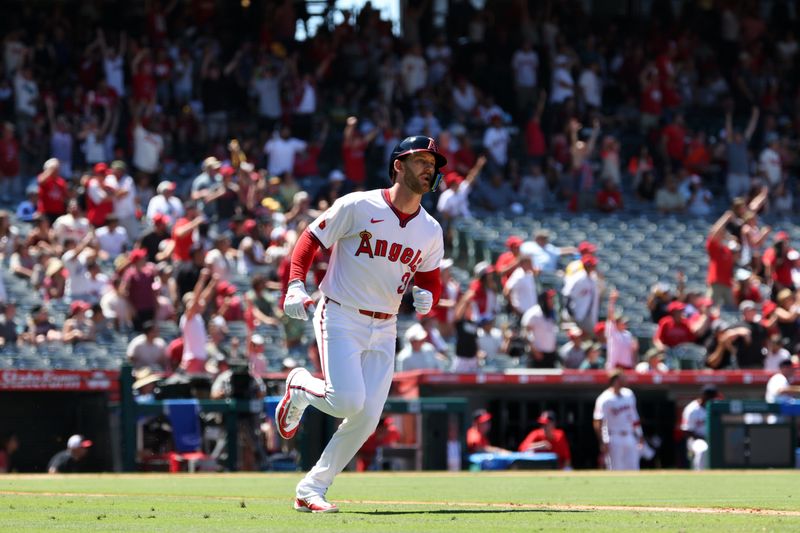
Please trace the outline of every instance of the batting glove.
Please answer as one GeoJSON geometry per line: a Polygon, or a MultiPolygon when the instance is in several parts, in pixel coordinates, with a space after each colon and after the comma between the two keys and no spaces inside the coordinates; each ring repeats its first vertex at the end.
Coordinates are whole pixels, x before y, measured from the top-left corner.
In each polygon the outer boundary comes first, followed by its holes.
{"type": "Polygon", "coordinates": [[[427,315],[431,310],[433,303],[433,296],[431,292],[427,290],[415,286],[412,288],[413,302],[415,310],[422,315],[427,315]]]}
{"type": "Polygon", "coordinates": [[[306,321],[308,318],[307,308],[313,308],[313,301],[307,293],[303,281],[296,280],[291,282],[288,286],[283,308],[285,314],[291,318],[306,321]]]}

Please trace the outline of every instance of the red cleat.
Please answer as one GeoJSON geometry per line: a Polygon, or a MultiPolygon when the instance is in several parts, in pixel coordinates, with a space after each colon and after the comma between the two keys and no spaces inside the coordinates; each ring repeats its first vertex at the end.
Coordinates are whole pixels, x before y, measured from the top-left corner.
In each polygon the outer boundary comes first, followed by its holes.
{"type": "Polygon", "coordinates": [[[299,512],[324,513],[335,513],[339,512],[339,508],[334,504],[329,503],[323,496],[314,496],[307,498],[296,498],[294,505],[294,509],[299,512]]]}
{"type": "Polygon", "coordinates": [[[286,381],[286,392],[276,408],[275,415],[275,420],[278,431],[281,437],[287,440],[293,438],[298,429],[302,415],[305,409],[297,406],[297,402],[292,403],[292,392],[291,385],[292,381],[300,372],[309,372],[303,368],[294,368],[288,375],[286,381]]]}

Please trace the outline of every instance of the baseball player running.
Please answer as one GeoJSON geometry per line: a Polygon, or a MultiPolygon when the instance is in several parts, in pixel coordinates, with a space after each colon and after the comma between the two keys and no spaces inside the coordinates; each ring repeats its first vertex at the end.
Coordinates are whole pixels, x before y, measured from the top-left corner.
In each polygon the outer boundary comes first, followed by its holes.
{"type": "Polygon", "coordinates": [[[596,400],[593,417],[594,421],[594,428],[600,443],[601,451],[605,458],[606,466],[608,470],[640,470],[640,449],[644,444],[634,393],[628,388],[624,387],[625,379],[623,372],[618,370],[610,373],[609,387],[599,395],[596,400]]]}
{"type": "Polygon", "coordinates": [[[283,309],[290,318],[306,320],[313,307],[313,319],[324,379],[318,379],[302,368],[291,371],[286,380],[286,393],[277,407],[275,417],[281,437],[289,440],[296,433],[303,411],[310,405],[334,417],[345,419],[326,447],[317,463],[297,486],[294,508],[302,512],[337,512],[339,508],[325,500],[325,495],[334,478],[347,464],[377,426],[390,388],[394,365],[396,334],[396,314],[403,296],[411,282],[415,310],[426,315],[438,300],[441,289],[439,265],[443,255],[442,227],[421,206],[422,195],[436,189],[441,178],[439,170],[447,163],[432,138],[422,136],[405,138],[394,148],[390,160],[389,173],[392,185],[389,189],[350,193],[339,199],[312,223],[299,239],[292,256],[290,278],[283,309]],[[304,281],[315,252],[321,246],[332,251],[329,268],[320,285],[322,297],[315,307],[306,291],[304,281]]]}

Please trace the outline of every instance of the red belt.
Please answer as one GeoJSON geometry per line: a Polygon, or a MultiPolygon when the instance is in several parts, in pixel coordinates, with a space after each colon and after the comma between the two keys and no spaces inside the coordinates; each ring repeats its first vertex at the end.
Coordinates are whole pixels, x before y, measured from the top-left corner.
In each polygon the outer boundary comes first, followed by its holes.
{"type": "MultiPolygon", "coordinates": [[[[391,318],[395,315],[388,313],[378,312],[361,309],[358,309],[358,312],[363,315],[368,316],[372,318],[384,320],[391,318]]],[[[326,303],[331,302],[337,305],[341,305],[340,303],[326,296],[325,299],[326,303]]]]}

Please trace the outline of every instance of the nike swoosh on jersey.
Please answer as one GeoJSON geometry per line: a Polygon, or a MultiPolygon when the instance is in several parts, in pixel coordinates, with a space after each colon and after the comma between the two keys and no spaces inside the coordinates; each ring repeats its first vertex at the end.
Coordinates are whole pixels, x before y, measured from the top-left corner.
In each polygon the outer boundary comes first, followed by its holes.
{"type": "Polygon", "coordinates": [[[378,223],[384,221],[384,219],[377,219],[371,218],[370,221],[372,223],[378,223]]]}

